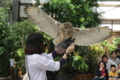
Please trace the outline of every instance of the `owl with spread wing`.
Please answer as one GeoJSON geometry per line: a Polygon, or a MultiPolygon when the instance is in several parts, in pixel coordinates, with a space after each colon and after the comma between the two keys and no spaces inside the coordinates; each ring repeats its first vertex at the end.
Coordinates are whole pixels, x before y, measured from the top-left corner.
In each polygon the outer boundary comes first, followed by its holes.
{"type": "Polygon", "coordinates": [[[39,26],[40,30],[44,31],[47,34],[55,38],[53,41],[54,44],[57,45],[65,39],[70,38],[68,37],[76,38],[74,44],[75,42],[75,45],[87,46],[92,45],[96,43],[98,43],[110,37],[111,33],[111,32],[108,28],[104,27],[100,27],[86,28],[85,29],[77,28],[73,27],[72,23],[69,22],[61,23],[55,20],[47,14],[40,9],[35,7],[34,7],[30,6],[32,7],[27,7],[26,10],[27,15],[29,19],[33,21],[35,24],[39,26]]]}

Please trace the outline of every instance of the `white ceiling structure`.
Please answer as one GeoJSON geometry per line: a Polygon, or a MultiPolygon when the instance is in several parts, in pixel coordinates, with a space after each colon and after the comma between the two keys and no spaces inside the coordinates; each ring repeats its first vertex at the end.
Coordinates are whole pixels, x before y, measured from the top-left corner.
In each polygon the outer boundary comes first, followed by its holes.
{"type": "MultiPolygon", "coordinates": [[[[21,3],[35,3],[37,1],[35,0],[20,0],[21,3]]],[[[51,0],[40,0],[40,3],[47,3],[51,0]]]]}
{"type": "MultiPolygon", "coordinates": [[[[101,13],[102,17],[100,18],[111,19],[120,19],[120,7],[99,7],[98,6],[97,11],[101,13]]],[[[116,30],[120,30],[120,24],[112,24],[114,25],[108,24],[100,24],[100,26],[107,26],[111,29],[116,30]]],[[[114,4],[119,5],[120,3],[120,1],[98,1],[98,4],[114,4]]],[[[20,17],[28,17],[26,16],[28,15],[24,14],[24,10],[25,6],[20,6],[20,17]]],[[[20,0],[21,3],[34,3],[37,1],[35,0],[20,0]]],[[[46,3],[50,2],[50,0],[40,0],[40,3],[46,3]]]]}
{"type": "MultiPolygon", "coordinates": [[[[97,11],[101,13],[102,17],[101,18],[105,18],[105,19],[117,19],[120,20],[120,7],[117,7],[117,6],[111,6],[111,7],[108,7],[108,6],[107,7],[106,6],[103,7],[103,6],[97,8],[97,11]],[[103,12],[102,14],[101,12],[103,12]]],[[[98,1],[98,4],[105,4],[106,5],[107,4],[107,5],[120,5],[120,1],[114,1],[114,0],[111,1],[98,1]]],[[[120,23],[119,24],[116,24],[113,22],[113,25],[110,24],[101,24],[101,26],[109,26],[109,28],[114,30],[120,30],[120,23]]],[[[120,22],[120,21],[119,21],[120,22]]]]}

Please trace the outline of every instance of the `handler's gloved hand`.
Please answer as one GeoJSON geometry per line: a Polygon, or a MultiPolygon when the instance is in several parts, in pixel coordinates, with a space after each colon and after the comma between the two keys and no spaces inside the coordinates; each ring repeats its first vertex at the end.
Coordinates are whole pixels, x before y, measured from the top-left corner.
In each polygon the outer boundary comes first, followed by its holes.
{"type": "Polygon", "coordinates": [[[63,54],[65,51],[70,45],[72,43],[75,41],[75,38],[73,39],[70,38],[72,37],[66,39],[56,46],[55,47],[55,51],[59,54],[63,54]]]}
{"type": "Polygon", "coordinates": [[[72,37],[69,38],[68,38],[64,40],[59,44],[58,43],[57,47],[62,47],[60,48],[67,49],[69,47],[67,46],[71,46],[69,45],[75,41],[75,37],[73,40],[72,37]]]}

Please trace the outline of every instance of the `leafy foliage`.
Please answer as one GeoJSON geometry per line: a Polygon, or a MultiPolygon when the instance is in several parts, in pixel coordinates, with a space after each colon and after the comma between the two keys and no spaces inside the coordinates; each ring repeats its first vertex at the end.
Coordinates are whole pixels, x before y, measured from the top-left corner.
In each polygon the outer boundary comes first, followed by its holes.
{"type": "Polygon", "coordinates": [[[39,33],[38,28],[34,23],[29,20],[22,20],[24,21],[16,22],[10,27],[11,34],[10,37],[16,41],[13,42],[17,43],[12,46],[17,47],[18,45],[18,48],[17,49],[13,49],[15,50],[14,55],[15,61],[16,59],[17,66],[18,68],[22,68],[23,71],[25,71],[25,64],[24,66],[25,59],[24,48],[27,37],[29,34],[37,32],[35,33],[39,33]]]}
{"type": "Polygon", "coordinates": [[[101,20],[99,18],[100,14],[96,11],[94,11],[94,8],[97,7],[97,0],[51,0],[47,5],[46,3],[43,7],[43,10],[53,17],[55,19],[58,21],[63,22],[71,22],[75,27],[79,27],[83,28],[84,27],[88,28],[91,27],[95,27],[99,25],[97,24],[99,24],[101,20]]]}
{"type": "MultiPolygon", "coordinates": [[[[56,73],[59,73],[59,74],[73,74],[74,75],[74,74],[80,74],[83,73],[83,72],[88,70],[88,65],[86,63],[84,58],[85,55],[84,55],[84,51],[85,49],[84,50],[81,50],[82,47],[79,47],[79,50],[75,50],[75,51],[69,55],[67,60],[66,63],[63,65],[63,67],[58,71],[56,73]],[[80,51],[79,51],[80,50],[80,51]]],[[[57,57],[55,60],[55,61],[58,61],[60,59],[60,57],[57,57]]],[[[85,53],[86,54],[86,53],[85,53]]]]}
{"type": "Polygon", "coordinates": [[[18,68],[23,68],[24,70],[25,66],[24,63],[25,59],[24,48],[26,39],[29,34],[33,33],[38,32],[37,26],[35,24],[28,20],[24,20],[24,21],[14,23],[13,25],[8,27],[3,24],[2,26],[1,24],[0,31],[1,31],[0,34],[1,32],[0,39],[0,45],[1,43],[0,48],[1,52],[0,53],[0,74],[3,74],[1,75],[0,76],[3,77],[1,76],[6,76],[10,75],[9,67],[10,67],[9,63],[9,59],[12,58],[13,58],[17,61],[16,62],[18,68]]]}
{"type": "Polygon", "coordinates": [[[113,41],[113,44],[111,44],[106,40],[101,43],[101,47],[106,51],[109,53],[112,51],[113,51],[117,48],[116,43],[118,42],[116,37],[113,41]]]}
{"type": "Polygon", "coordinates": [[[12,46],[9,46],[13,43],[11,43],[11,39],[7,37],[9,36],[8,32],[9,33],[8,25],[9,27],[9,13],[10,9],[7,5],[6,7],[0,7],[0,77],[9,75],[9,60],[10,52],[8,51],[12,50],[12,46]]]}
{"type": "Polygon", "coordinates": [[[114,38],[113,42],[115,45],[120,44],[120,37],[116,38],[114,38]]]}

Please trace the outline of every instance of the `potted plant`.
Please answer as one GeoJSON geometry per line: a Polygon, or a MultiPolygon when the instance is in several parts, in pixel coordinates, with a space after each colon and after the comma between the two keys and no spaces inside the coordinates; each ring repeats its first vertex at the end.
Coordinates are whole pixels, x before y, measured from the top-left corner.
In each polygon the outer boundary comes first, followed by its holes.
{"type": "MultiPolygon", "coordinates": [[[[81,52],[79,51],[78,51],[71,53],[68,57],[68,58],[66,62],[59,71],[54,72],[55,77],[54,75],[55,79],[56,80],[70,80],[74,74],[75,75],[81,73],[83,73],[83,71],[87,71],[88,67],[83,58],[82,57],[81,55],[80,57],[81,52]]],[[[59,57],[55,58],[55,61],[57,61],[62,57],[58,56],[59,57]]]]}
{"type": "Polygon", "coordinates": [[[0,80],[10,80],[10,77],[7,76],[10,76],[10,69],[9,60],[11,56],[11,47],[13,47],[9,45],[13,45],[13,43],[10,43],[11,39],[9,39],[9,34],[7,33],[11,32],[9,30],[9,25],[10,27],[9,23],[10,17],[9,19],[10,6],[7,5],[7,2],[5,2],[5,4],[0,3],[2,6],[0,8],[0,80]]]}
{"type": "Polygon", "coordinates": [[[116,38],[115,39],[114,37],[113,42],[117,47],[119,50],[120,48],[120,37],[116,38]]]}
{"type": "Polygon", "coordinates": [[[29,20],[23,20],[19,22],[15,22],[10,28],[11,34],[10,36],[13,40],[14,38],[14,46],[13,44],[14,47],[19,46],[14,50],[13,54],[16,62],[17,68],[19,69],[19,73],[18,71],[19,75],[19,76],[22,80],[23,75],[26,73],[25,64],[25,57],[24,50],[25,42],[27,38],[28,35],[32,33],[36,33],[35,32],[39,33],[38,28],[34,23],[29,20]]]}

